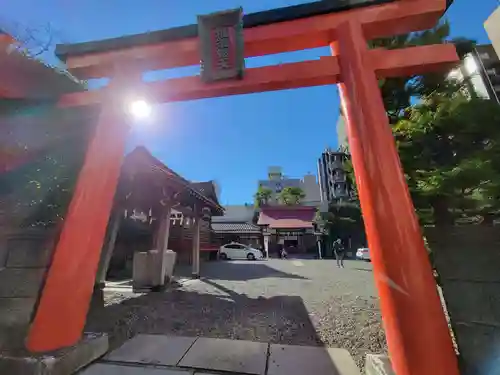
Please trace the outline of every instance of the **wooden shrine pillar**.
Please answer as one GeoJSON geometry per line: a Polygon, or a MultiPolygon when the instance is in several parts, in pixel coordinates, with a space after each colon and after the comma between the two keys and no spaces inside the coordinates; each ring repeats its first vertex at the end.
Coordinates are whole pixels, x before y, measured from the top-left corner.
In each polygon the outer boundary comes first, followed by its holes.
{"type": "Polygon", "coordinates": [[[139,83],[141,75],[134,72],[124,72],[113,78],[107,89],[106,100],[103,104],[93,138],[90,142],[86,154],[64,222],[58,243],[55,249],[53,258],[28,337],[27,348],[33,352],[45,352],[59,349],[77,344],[82,336],[93,290],[101,252],[121,168],[128,132],[128,128],[122,101],[132,78],[132,83],[139,83]]]}
{"type": "Polygon", "coordinates": [[[158,227],[158,231],[156,234],[155,249],[165,252],[164,251],[168,250],[168,244],[170,232],[171,222],[170,218],[172,209],[172,204],[168,203],[167,205],[163,206],[163,210],[161,214],[160,220],[160,224],[158,227]]]}
{"type": "Polygon", "coordinates": [[[151,261],[148,267],[151,278],[152,285],[160,290],[165,286],[167,269],[166,249],[168,249],[168,245],[170,230],[170,226],[171,202],[167,205],[162,207],[162,212],[160,213],[158,229],[155,238],[154,250],[149,252],[149,256],[151,261]]]}
{"type": "Polygon", "coordinates": [[[458,375],[458,366],[449,331],[418,222],[406,183],[374,70],[368,57],[368,49],[361,25],[353,20],[340,25],[336,34],[338,43],[332,44],[332,53],[338,56],[341,74],[340,96],[347,124],[348,136],[359,196],[374,269],[374,275],[380,299],[381,310],[392,364],[397,375],[458,375]]]}
{"type": "Polygon", "coordinates": [[[105,283],[106,276],[113,253],[121,222],[122,218],[120,213],[116,212],[110,219],[110,228],[108,237],[107,237],[102,250],[95,281],[96,286],[103,287],[105,283]]]}
{"type": "Polygon", "coordinates": [[[193,235],[192,246],[193,244],[192,253],[192,278],[197,280],[200,276],[200,235],[201,219],[202,221],[201,215],[196,209],[195,211],[193,227],[193,235]]]}

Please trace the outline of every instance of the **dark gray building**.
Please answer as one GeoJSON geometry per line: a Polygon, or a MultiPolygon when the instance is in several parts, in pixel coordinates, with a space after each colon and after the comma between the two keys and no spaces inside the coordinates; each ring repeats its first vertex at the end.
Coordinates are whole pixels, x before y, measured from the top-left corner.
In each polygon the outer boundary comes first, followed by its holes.
{"type": "Polygon", "coordinates": [[[493,100],[500,103],[500,60],[491,44],[471,46],[471,44],[463,43],[456,46],[461,59],[461,64],[457,68],[452,70],[449,74],[449,78],[462,82],[465,81],[468,90],[470,94],[479,97],[493,100]]]}
{"type": "Polygon", "coordinates": [[[339,200],[348,200],[351,196],[350,191],[351,193],[350,185],[345,172],[344,164],[348,157],[346,153],[342,151],[334,151],[330,149],[326,149],[318,160],[318,173],[320,188],[322,202],[329,202],[339,200]]]}
{"type": "Polygon", "coordinates": [[[484,83],[487,92],[490,99],[494,100],[500,103],[500,60],[493,47],[490,43],[486,45],[477,45],[474,49],[472,53],[478,65],[478,72],[484,83]]]}

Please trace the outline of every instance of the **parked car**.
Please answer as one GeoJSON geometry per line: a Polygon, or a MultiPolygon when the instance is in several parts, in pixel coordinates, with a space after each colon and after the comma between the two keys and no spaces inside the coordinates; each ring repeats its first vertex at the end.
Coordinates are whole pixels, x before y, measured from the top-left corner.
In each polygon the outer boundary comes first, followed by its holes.
{"type": "Polygon", "coordinates": [[[369,253],[369,248],[359,248],[356,253],[356,258],[359,259],[367,261],[371,261],[370,252],[369,253]]]}
{"type": "Polygon", "coordinates": [[[232,242],[234,243],[227,244],[220,247],[219,252],[219,257],[224,260],[229,259],[243,259],[254,260],[263,258],[263,253],[261,250],[255,249],[247,245],[242,244],[232,242]]]}

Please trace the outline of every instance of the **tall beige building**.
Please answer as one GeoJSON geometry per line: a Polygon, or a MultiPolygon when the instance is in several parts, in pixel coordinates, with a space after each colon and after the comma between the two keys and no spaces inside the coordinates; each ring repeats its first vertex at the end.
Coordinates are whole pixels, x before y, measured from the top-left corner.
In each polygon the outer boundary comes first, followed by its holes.
{"type": "Polygon", "coordinates": [[[485,29],[494,48],[497,55],[500,56],[500,5],[487,19],[484,24],[485,29]]]}

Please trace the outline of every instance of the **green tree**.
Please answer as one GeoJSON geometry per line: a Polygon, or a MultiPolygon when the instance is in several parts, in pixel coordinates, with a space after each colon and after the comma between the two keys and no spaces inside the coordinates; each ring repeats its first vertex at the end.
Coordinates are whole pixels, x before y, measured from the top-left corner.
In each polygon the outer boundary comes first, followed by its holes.
{"type": "MultiPolygon", "coordinates": [[[[381,91],[385,107],[391,124],[397,123],[401,117],[407,117],[406,109],[410,107],[413,99],[417,99],[423,96],[428,95],[436,91],[449,91],[449,82],[447,78],[448,71],[419,75],[401,77],[387,78],[379,80],[379,84],[381,91]]],[[[459,53],[463,55],[469,51],[474,42],[464,38],[459,38],[449,39],[450,33],[450,26],[447,21],[443,21],[434,28],[420,32],[410,33],[388,38],[377,39],[370,42],[370,48],[378,48],[395,49],[452,42],[456,45],[459,53]]]]}
{"type": "Polygon", "coordinates": [[[323,225],[327,234],[329,243],[332,244],[337,238],[341,238],[347,247],[348,245],[347,241],[349,238],[352,246],[364,246],[366,243],[363,220],[359,202],[355,201],[349,202],[332,202],[329,206],[328,212],[318,213],[315,221],[323,225]]]}
{"type": "Polygon", "coordinates": [[[282,204],[287,205],[297,205],[301,203],[301,202],[305,197],[306,196],[302,188],[298,187],[286,187],[278,194],[278,199],[282,204]]]}
{"type": "MultiPolygon", "coordinates": [[[[491,223],[497,210],[499,158],[497,144],[498,106],[492,102],[479,99],[470,89],[469,81],[459,86],[447,78],[448,71],[440,73],[383,79],[379,82],[385,106],[397,140],[399,152],[413,199],[421,220],[438,224],[451,224],[460,216],[471,217],[475,214],[482,217],[484,223],[491,223]]],[[[373,48],[384,48],[391,49],[448,42],[454,42],[460,57],[472,50],[474,42],[465,38],[449,40],[450,26],[446,21],[430,30],[388,38],[374,40],[369,44],[373,48]]]]}
{"type": "Polygon", "coordinates": [[[454,91],[444,92],[436,92],[423,96],[420,103],[408,109],[406,118],[400,119],[393,129],[401,159],[412,197],[422,219],[426,211],[431,210],[433,222],[437,225],[446,225],[453,224],[457,216],[466,216],[481,215],[487,224],[491,222],[491,213],[497,210],[497,203],[500,196],[500,123],[500,106],[493,101],[470,97],[457,87],[454,91]]]}
{"type": "MultiPolygon", "coordinates": [[[[392,125],[396,124],[400,119],[408,117],[408,109],[411,108],[412,100],[431,93],[435,91],[453,91],[446,78],[447,72],[431,74],[380,79],[379,84],[384,104],[389,120],[392,125]]],[[[432,29],[419,32],[409,33],[387,38],[379,38],[369,42],[369,47],[373,49],[375,48],[396,49],[435,44],[440,44],[446,42],[450,34],[450,24],[445,20],[432,29]]],[[[353,189],[356,193],[356,187],[353,168],[349,158],[345,164],[346,174],[353,189]]],[[[465,54],[470,48],[471,41],[463,38],[453,39],[462,47],[461,54],[465,54]]],[[[357,193],[353,199],[357,201],[357,193]]]]}
{"type": "Polygon", "coordinates": [[[261,207],[268,204],[271,197],[273,193],[271,189],[261,186],[259,186],[257,191],[254,195],[254,203],[255,207],[261,207]]]}
{"type": "Polygon", "coordinates": [[[0,154],[3,158],[4,165],[0,165],[0,208],[9,215],[9,225],[13,227],[51,227],[60,224],[64,218],[68,205],[71,200],[78,175],[83,162],[88,143],[94,127],[88,120],[93,116],[91,108],[59,110],[49,105],[41,105],[37,106],[11,102],[12,106],[4,105],[0,118],[4,121],[0,134],[0,154]]]}

